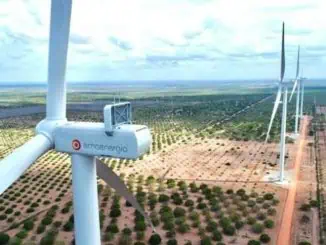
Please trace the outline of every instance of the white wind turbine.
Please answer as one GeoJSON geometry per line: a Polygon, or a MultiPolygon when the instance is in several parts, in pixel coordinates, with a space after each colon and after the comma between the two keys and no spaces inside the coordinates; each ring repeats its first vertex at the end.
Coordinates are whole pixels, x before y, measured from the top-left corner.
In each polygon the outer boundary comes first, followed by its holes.
{"type": "Polygon", "coordinates": [[[293,95],[296,89],[297,89],[296,100],[296,106],[295,123],[295,130],[294,134],[295,138],[299,133],[299,124],[300,102],[300,98],[301,84],[301,80],[299,76],[300,60],[300,46],[298,46],[297,62],[296,77],[294,81],[294,84],[289,101],[290,102],[291,102],[293,95]]]}
{"type": "Polygon", "coordinates": [[[281,63],[280,80],[278,84],[278,90],[274,104],[273,110],[270,121],[267,133],[265,142],[267,142],[270,136],[270,133],[275,116],[276,115],[279,104],[281,103],[283,104],[282,113],[281,129],[280,142],[280,156],[279,160],[280,166],[280,177],[279,179],[281,183],[284,179],[284,174],[285,152],[286,129],[287,111],[287,102],[288,84],[284,81],[285,65],[284,31],[284,24],[283,22],[282,31],[282,38],[281,59],[281,63]],[[282,98],[282,103],[281,100],[281,96],[282,98]]]}
{"type": "Polygon", "coordinates": [[[72,175],[75,229],[75,237],[77,245],[97,245],[101,244],[100,235],[97,184],[97,175],[112,187],[141,213],[145,216],[148,222],[152,225],[148,216],[142,209],[135,198],[116,174],[95,156],[108,156],[120,158],[136,158],[148,151],[151,143],[151,137],[149,129],[145,126],[139,125],[131,125],[131,111],[129,102],[106,106],[104,110],[104,123],[68,122],[66,118],[66,86],[65,77],[71,14],[72,0],[51,0],[51,20],[49,46],[48,75],[48,85],[46,111],[46,118],[39,123],[36,128],[36,136],[14,151],[0,162],[0,195],[13,183],[41,156],[51,149],[61,152],[71,153],[72,157],[72,175]]]}

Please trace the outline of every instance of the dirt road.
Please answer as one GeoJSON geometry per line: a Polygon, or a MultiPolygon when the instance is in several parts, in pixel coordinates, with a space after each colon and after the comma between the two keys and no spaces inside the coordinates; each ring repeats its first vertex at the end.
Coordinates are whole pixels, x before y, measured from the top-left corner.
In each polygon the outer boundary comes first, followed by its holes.
{"type": "Polygon", "coordinates": [[[302,121],[302,125],[300,135],[298,151],[295,159],[293,175],[292,180],[289,187],[288,194],[284,208],[284,210],[277,240],[277,245],[290,245],[291,239],[291,230],[292,224],[295,205],[296,194],[299,177],[300,168],[302,160],[302,155],[306,140],[306,134],[308,123],[308,118],[309,117],[305,116],[302,121]]]}

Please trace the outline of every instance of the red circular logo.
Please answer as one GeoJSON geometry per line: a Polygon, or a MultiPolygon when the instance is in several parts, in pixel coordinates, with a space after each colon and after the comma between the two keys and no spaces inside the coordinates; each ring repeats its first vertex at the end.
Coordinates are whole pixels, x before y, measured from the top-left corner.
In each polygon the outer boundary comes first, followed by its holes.
{"type": "Polygon", "coordinates": [[[72,141],[72,145],[73,149],[78,151],[81,147],[81,144],[79,140],[76,139],[72,141]]]}

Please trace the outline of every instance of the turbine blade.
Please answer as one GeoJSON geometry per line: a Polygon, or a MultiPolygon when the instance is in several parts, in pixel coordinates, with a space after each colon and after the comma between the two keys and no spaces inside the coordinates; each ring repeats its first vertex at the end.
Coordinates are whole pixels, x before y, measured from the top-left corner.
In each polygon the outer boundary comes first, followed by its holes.
{"type": "Polygon", "coordinates": [[[105,164],[100,160],[97,157],[96,159],[97,175],[110,186],[114,189],[115,189],[118,194],[122,196],[138,211],[143,215],[152,228],[154,232],[156,232],[155,228],[151,221],[150,217],[147,214],[142,208],[133,194],[129,192],[126,186],[122,180],[116,175],[112,169],[111,169],[105,164]]]}
{"type": "Polygon", "coordinates": [[[289,102],[291,102],[294,92],[295,91],[297,86],[298,80],[296,79],[293,87],[292,90],[290,97],[289,102]]]}
{"type": "Polygon", "coordinates": [[[300,62],[300,46],[298,46],[297,62],[296,76],[296,80],[297,80],[299,76],[300,62]]]}
{"type": "Polygon", "coordinates": [[[284,23],[283,21],[282,32],[282,41],[281,56],[281,66],[280,81],[282,82],[284,77],[285,69],[285,54],[284,39],[284,31],[285,33],[284,27],[284,23]]]}
{"type": "Polygon", "coordinates": [[[281,98],[281,91],[282,89],[281,84],[278,89],[278,90],[274,104],[273,110],[270,121],[267,133],[265,142],[267,142],[269,138],[270,134],[270,133],[274,119],[280,102],[281,98]]]}
{"type": "Polygon", "coordinates": [[[66,83],[65,78],[67,58],[68,47],[70,27],[71,10],[72,6],[72,0],[53,0],[51,3],[51,18],[50,33],[49,46],[48,69],[48,89],[47,94],[46,115],[47,119],[53,119],[57,120],[62,119],[66,119],[66,83]]]}
{"type": "Polygon", "coordinates": [[[13,151],[11,154],[0,161],[0,195],[13,183],[27,170],[30,165],[34,162],[42,155],[51,148],[52,148],[52,144],[46,136],[39,134],[27,142],[22,146],[13,151]]]}

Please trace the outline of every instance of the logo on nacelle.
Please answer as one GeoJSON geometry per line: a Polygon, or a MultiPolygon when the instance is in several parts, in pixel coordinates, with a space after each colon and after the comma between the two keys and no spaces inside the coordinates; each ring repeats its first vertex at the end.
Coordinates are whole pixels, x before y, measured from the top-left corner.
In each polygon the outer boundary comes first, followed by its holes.
{"type": "Polygon", "coordinates": [[[80,151],[81,145],[81,144],[79,140],[75,139],[72,141],[72,145],[73,149],[78,151],[79,149],[80,151]]]}

